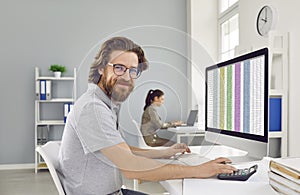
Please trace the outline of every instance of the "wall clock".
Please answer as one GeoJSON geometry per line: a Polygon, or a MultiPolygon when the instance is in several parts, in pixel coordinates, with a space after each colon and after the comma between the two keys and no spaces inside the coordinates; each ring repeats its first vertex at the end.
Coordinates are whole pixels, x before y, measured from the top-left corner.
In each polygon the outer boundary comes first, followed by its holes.
{"type": "Polygon", "coordinates": [[[270,30],[274,29],[277,18],[276,10],[270,6],[265,6],[261,8],[257,16],[256,26],[258,34],[262,36],[267,36],[270,30]]]}

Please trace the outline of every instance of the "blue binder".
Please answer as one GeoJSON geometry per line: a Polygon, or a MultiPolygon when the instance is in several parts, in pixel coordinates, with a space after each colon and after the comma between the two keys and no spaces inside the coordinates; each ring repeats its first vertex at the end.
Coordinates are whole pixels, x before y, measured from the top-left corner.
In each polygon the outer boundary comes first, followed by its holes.
{"type": "Polygon", "coordinates": [[[40,80],[40,100],[46,100],[46,80],[40,80]]]}
{"type": "Polygon", "coordinates": [[[281,106],[281,98],[270,98],[269,115],[269,131],[281,131],[281,111],[282,113],[281,106]]]}
{"type": "Polygon", "coordinates": [[[71,103],[65,103],[64,106],[64,123],[66,123],[67,119],[67,117],[69,113],[72,109],[73,108],[73,104],[71,103]]]}

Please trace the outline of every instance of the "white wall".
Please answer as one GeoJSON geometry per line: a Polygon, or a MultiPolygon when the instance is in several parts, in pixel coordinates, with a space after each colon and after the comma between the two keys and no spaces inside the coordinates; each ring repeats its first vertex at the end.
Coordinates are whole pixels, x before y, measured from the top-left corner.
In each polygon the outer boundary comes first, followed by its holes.
{"type": "Polygon", "coordinates": [[[258,35],[255,24],[257,15],[260,9],[265,5],[271,5],[277,9],[278,19],[277,24],[274,30],[279,31],[287,31],[290,35],[289,42],[290,46],[289,51],[289,68],[290,66],[289,75],[290,78],[289,83],[289,110],[288,114],[289,118],[288,122],[289,126],[288,140],[289,154],[291,156],[300,156],[300,140],[299,117],[300,105],[299,101],[300,93],[299,86],[297,86],[300,82],[299,72],[300,73],[299,59],[300,31],[299,18],[300,20],[300,14],[299,10],[300,4],[300,0],[284,0],[286,1],[278,0],[240,0],[239,5],[240,21],[240,48],[246,49],[251,48],[255,49],[267,46],[267,39],[258,35]]]}
{"type": "Polygon", "coordinates": [[[218,14],[217,13],[217,4],[218,0],[209,0],[211,1],[203,0],[188,0],[190,3],[190,15],[192,16],[190,20],[191,25],[189,30],[193,39],[201,44],[201,45],[208,53],[215,62],[218,58],[218,52],[217,47],[218,43],[217,24],[216,26],[218,14]]]}
{"type": "Polygon", "coordinates": [[[217,48],[218,42],[217,25],[217,0],[187,0],[188,16],[188,26],[187,30],[191,37],[190,46],[191,50],[190,55],[191,62],[188,71],[188,75],[191,79],[192,85],[189,91],[189,108],[193,109],[197,108],[199,111],[199,115],[198,122],[200,127],[204,129],[205,103],[205,79],[204,75],[205,67],[213,64],[217,60],[218,56],[218,52],[217,48]]]}

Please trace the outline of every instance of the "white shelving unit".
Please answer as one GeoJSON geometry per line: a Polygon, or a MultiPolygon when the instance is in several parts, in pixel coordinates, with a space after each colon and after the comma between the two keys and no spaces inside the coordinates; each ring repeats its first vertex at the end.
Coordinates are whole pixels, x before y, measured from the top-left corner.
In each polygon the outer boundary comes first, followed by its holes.
{"type": "Polygon", "coordinates": [[[281,131],[275,132],[276,131],[270,132],[269,139],[281,139],[281,157],[288,157],[288,90],[289,84],[288,80],[289,76],[289,69],[288,50],[289,46],[288,42],[289,36],[288,32],[282,33],[273,31],[269,33],[269,61],[270,83],[270,91],[269,95],[272,99],[272,97],[276,97],[281,98],[281,131]]]}
{"type": "MultiPolygon", "coordinates": [[[[76,88],[77,90],[76,79],[77,81],[76,68],[74,68],[73,72],[73,76],[69,77],[62,77],[58,78],[47,76],[41,76],[40,71],[38,67],[35,67],[35,73],[36,93],[40,92],[38,85],[41,80],[51,81],[51,98],[46,100],[39,100],[40,95],[37,95],[37,99],[35,101],[35,138],[34,142],[35,144],[35,148],[39,145],[46,144],[42,142],[37,140],[40,139],[41,132],[45,127],[49,133],[50,130],[56,131],[58,127],[63,128],[65,124],[64,121],[64,103],[74,103],[76,99],[77,93],[76,88]],[[42,112],[45,116],[48,110],[42,107],[46,104],[49,104],[47,108],[51,107],[55,104],[57,109],[51,109],[51,112],[57,113],[57,116],[62,116],[62,118],[55,119],[51,119],[42,118],[42,112]],[[65,97],[55,97],[56,94],[53,93],[54,89],[56,91],[63,91],[69,94],[65,97]],[[69,82],[69,85],[73,85],[72,89],[67,90],[62,88],[62,82],[69,82]]],[[[37,173],[38,170],[47,168],[45,164],[42,160],[39,154],[35,151],[35,172],[37,173]]],[[[51,137],[48,138],[51,140],[51,137]]]]}

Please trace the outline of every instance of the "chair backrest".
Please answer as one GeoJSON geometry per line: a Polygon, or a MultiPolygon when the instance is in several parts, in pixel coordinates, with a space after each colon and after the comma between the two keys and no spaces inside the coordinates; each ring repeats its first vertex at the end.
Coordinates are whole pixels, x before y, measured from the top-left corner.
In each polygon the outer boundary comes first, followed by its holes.
{"type": "Polygon", "coordinates": [[[149,146],[146,144],[142,134],[140,130],[140,128],[137,122],[133,119],[132,121],[134,124],[136,128],[135,129],[135,134],[137,138],[138,142],[138,147],[143,148],[148,148],[152,146],[149,146]]]}
{"type": "Polygon", "coordinates": [[[135,135],[137,136],[138,142],[138,147],[144,149],[159,149],[157,150],[161,149],[165,149],[166,148],[165,146],[153,147],[147,145],[140,130],[140,127],[137,122],[133,119],[132,121],[134,124],[136,128],[135,135]]]}
{"type": "Polygon", "coordinates": [[[65,195],[62,185],[56,171],[56,169],[58,165],[58,157],[60,145],[60,141],[50,141],[45,144],[45,145],[36,147],[36,150],[42,157],[47,165],[49,171],[51,175],[59,194],[60,195],[65,195]]]}

